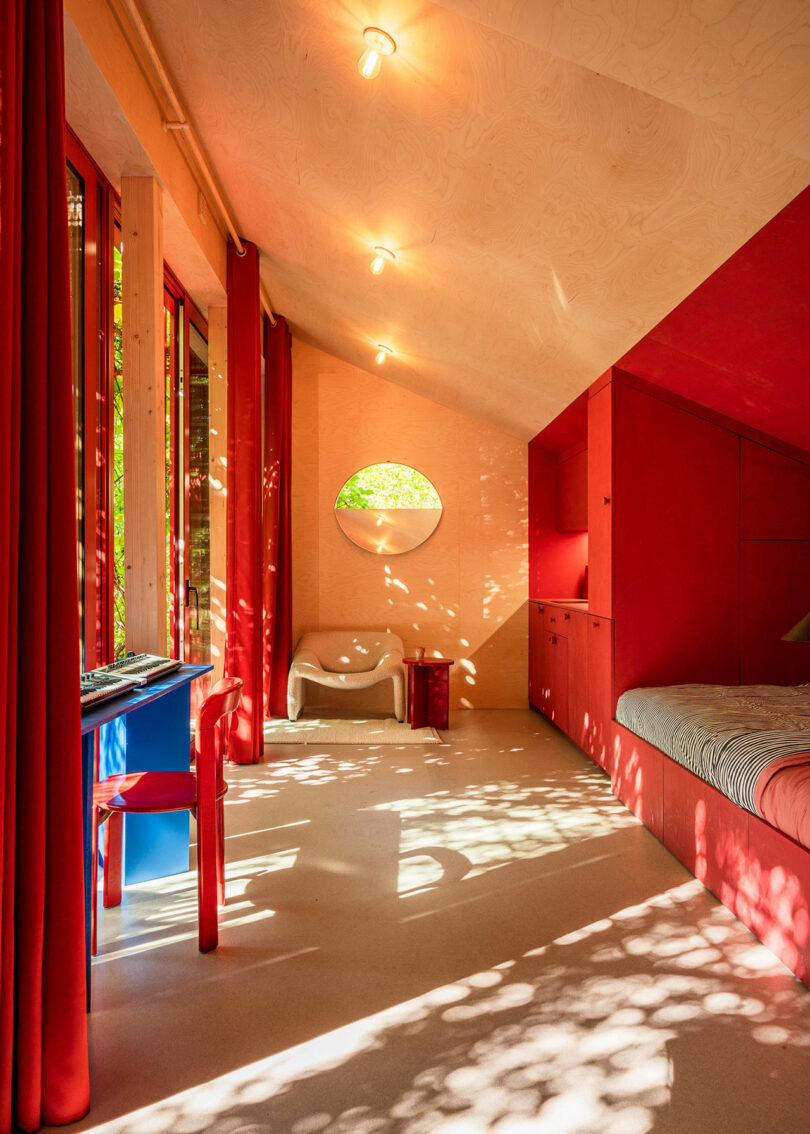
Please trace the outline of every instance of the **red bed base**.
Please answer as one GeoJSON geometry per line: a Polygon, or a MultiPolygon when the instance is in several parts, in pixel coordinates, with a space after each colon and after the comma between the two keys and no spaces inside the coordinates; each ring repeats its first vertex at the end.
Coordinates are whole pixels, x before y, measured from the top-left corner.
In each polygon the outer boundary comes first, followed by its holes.
{"type": "Polygon", "coordinates": [[[656,748],[614,721],[606,744],[593,755],[610,777],[613,792],[696,877],[804,983],[810,988],[810,851],[756,816],[744,810],[656,748]]]}

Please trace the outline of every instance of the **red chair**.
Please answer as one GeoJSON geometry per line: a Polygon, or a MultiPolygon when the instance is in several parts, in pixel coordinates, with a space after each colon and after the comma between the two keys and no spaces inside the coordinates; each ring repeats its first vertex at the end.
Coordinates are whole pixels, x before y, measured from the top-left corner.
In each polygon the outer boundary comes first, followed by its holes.
{"type": "MultiPolygon", "coordinates": [[[[218,682],[200,707],[197,718],[195,772],[155,771],[110,776],[94,785],[95,847],[98,827],[105,822],[103,896],[103,907],[108,908],[121,903],[121,884],[123,812],[151,813],[190,810],[197,821],[197,855],[199,948],[202,953],[215,949],[218,941],[217,904],[224,904],[224,813],[223,798],[228,789],[224,777],[220,721],[238,708],[243,682],[238,678],[226,678],[218,682]]],[[[94,899],[92,913],[91,948],[94,955],[97,950],[96,903],[94,899]]],[[[97,892],[98,853],[94,853],[94,896],[97,892]]]]}

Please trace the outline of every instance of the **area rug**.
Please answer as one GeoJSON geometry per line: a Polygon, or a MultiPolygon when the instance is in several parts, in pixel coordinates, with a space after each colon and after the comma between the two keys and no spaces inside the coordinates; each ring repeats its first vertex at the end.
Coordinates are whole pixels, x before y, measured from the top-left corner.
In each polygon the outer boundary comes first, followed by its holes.
{"type": "Polygon", "coordinates": [[[408,723],[401,723],[392,717],[339,719],[328,717],[319,718],[303,716],[294,722],[286,719],[272,719],[264,723],[264,742],[274,744],[349,744],[359,746],[374,745],[439,744],[443,743],[438,731],[428,727],[414,730],[408,723]]]}

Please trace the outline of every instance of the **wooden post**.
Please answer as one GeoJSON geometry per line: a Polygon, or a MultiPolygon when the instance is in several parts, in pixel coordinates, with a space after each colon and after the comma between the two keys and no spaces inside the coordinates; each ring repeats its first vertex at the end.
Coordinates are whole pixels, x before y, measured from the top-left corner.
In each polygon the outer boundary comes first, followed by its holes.
{"type": "Polygon", "coordinates": [[[211,678],[213,684],[223,676],[226,638],[226,571],[227,535],[227,307],[209,307],[208,317],[210,437],[209,460],[210,514],[211,625],[211,658],[214,668],[211,678]]]}
{"type": "Polygon", "coordinates": [[[127,650],[165,655],[167,650],[166,601],[165,416],[165,341],[162,189],[153,177],[122,177],[123,390],[124,534],[126,629],[125,638],[127,650]]]}

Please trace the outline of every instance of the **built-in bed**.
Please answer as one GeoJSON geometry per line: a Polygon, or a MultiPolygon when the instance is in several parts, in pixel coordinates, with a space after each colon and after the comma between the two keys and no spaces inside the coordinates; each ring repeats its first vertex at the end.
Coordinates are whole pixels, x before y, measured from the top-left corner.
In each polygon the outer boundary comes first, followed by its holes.
{"type": "Polygon", "coordinates": [[[810,684],[787,686],[736,686],[690,685],[632,689],[619,697],[615,720],[719,791],[733,802],[810,849],[810,684]]]}
{"type": "Polygon", "coordinates": [[[594,757],[610,775],[614,791],[682,863],[810,988],[810,685],[729,687],[692,685],[629,690],[620,697],[608,744],[596,748],[594,757]]]}

